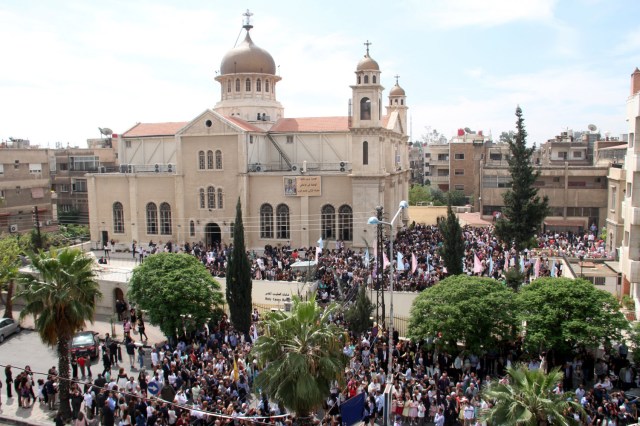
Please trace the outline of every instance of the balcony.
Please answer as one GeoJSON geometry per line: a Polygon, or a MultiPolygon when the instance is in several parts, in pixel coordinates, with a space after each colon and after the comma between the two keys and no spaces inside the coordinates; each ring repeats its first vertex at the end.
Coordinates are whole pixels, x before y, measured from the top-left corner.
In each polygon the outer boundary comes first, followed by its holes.
{"type": "Polygon", "coordinates": [[[327,163],[321,163],[303,162],[293,163],[290,168],[285,162],[263,163],[250,163],[248,167],[250,172],[262,173],[265,172],[283,172],[287,173],[294,172],[298,173],[311,172],[350,172],[352,169],[352,165],[350,162],[342,161],[343,162],[327,163]]]}
{"type": "Polygon", "coordinates": [[[428,179],[432,182],[439,183],[437,182],[446,183],[444,182],[448,183],[450,179],[450,176],[448,175],[446,176],[429,176],[428,179]]]}

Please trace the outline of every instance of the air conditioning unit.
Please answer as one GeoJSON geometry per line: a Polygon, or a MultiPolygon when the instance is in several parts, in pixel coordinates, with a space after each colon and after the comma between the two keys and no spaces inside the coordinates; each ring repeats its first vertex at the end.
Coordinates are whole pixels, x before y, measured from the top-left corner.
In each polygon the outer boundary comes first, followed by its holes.
{"type": "Polygon", "coordinates": [[[266,171],[266,166],[261,164],[257,164],[253,167],[253,171],[258,172],[262,172],[266,171]]]}
{"type": "Polygon", "coordinates": [[[104,166],[100,166],[100,173],[106,173],[106,167],[104,166]]]}
{"type": "Polygon", "coordinates": [[[121,166],[120,164],[120,173],[128,173],[129,167],[130,166],[126,164],[122,164],[121,166]]]}
{"type": "Polygon", "coordinates": [[[298,171],[301,167],[297,164],[293,164],[291,167],[291,171],[298,171]]]}
{"type": "Polygon", "coordinates": [[[9,231],[12,233],[18,232],[18,225],[16,224],[12,224],[10,225],[9,226],[9,231]]]}

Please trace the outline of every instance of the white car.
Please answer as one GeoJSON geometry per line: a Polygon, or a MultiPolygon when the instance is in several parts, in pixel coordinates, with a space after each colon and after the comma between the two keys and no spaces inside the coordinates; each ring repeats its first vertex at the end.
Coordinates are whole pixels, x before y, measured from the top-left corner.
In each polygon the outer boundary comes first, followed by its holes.
{"type": "Polygon", "coordinates": [[[20,332],[20,324],[12,319],[6,318],[2,318],[0,321],[0,343],[3,343],[6,337],[10,336],[12,334],[20,332]]]}

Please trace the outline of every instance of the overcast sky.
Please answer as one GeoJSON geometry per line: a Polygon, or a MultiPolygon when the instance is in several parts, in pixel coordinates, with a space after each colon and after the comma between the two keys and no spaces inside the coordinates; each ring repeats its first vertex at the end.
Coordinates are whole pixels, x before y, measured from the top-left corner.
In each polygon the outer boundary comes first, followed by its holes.
{"type": "Polygon", "coordinates": [[[364,41],[372,41],[371,56],[380,63],[385,95],[394,83],[393,75],[400,74],[400,83],[407,92],[413,138],[418,140],[428,126],[451,137],[460,126],[497,134],[514,128],[514,110],[518,103],[523,109],[531,142],[540,143],[566,129],[583,130],[591,123],[615,136],[626,132],[625,103],[629,95],[630,74],[640,63],[640,0],[517,0],[275,1],[113,1],[71,0],[39,1],[3,0],[0,9],[0,139],[27,138],[37,145],[58,143],[85,146],[85,139],[99,137],[98,127],[109,127],[120,134],[138,122],[188,121],[217,102],[221,92],[214,78],[224,54],[234,46],[242,26],[242,14],[247,7],[254,13],[252,36],[255,43],[272,54],[282,77],[277,93],[288,117],[346,115],[357,63],[364,53],[364,41]]]}

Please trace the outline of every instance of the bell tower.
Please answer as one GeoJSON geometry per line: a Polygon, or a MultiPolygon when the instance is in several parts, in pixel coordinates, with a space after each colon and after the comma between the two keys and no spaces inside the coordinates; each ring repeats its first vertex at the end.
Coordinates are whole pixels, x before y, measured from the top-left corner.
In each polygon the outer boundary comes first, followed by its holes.
{"type": "Polygon", "coordinates": [[[382,92],[384,89],[380,83],[380,71],[378,63],[370,57],[369,52],[371,43],[367,40],[364,44],[366,47],[366,52],[363,58],[359,62],[355,71],[356,77],[356,84],[351,86],[352,90],[352,107],[353,111],[352,115],[351,124],[351,128],[374,128],[381,127],[382,123],[382,92]]]}
{"type": "Polygon", "coordinates": [[[386,107],[387,115],[391,117],[395,113],[397,113],[397,119],[401,126],[403,135],[408,135],[407,124],[407,115],[406,94],[404,89],[398,84],[399,75],[393,76],[396,80],[395,85],[391,89],[389,93],[389,102],[386,107]]]}

